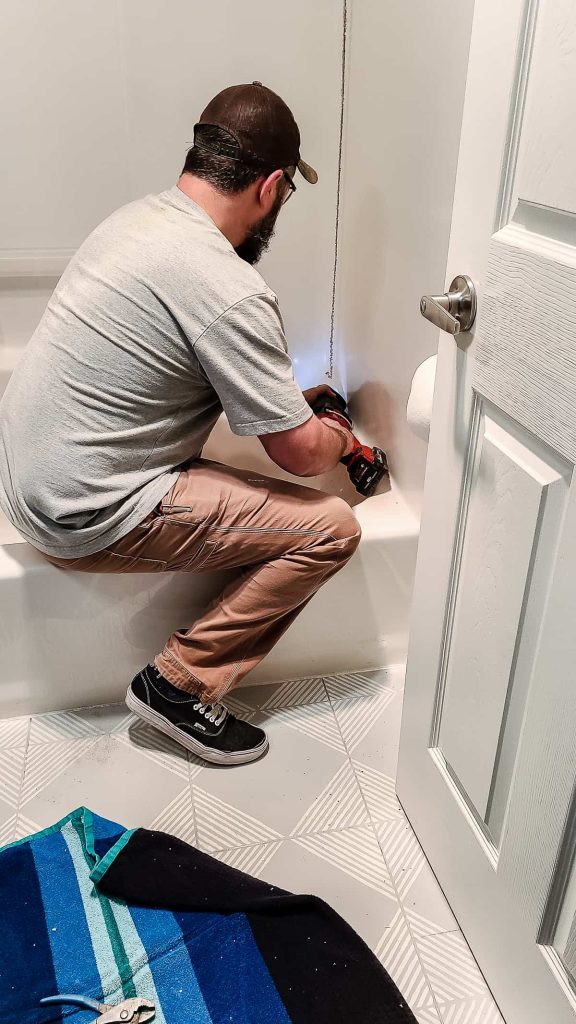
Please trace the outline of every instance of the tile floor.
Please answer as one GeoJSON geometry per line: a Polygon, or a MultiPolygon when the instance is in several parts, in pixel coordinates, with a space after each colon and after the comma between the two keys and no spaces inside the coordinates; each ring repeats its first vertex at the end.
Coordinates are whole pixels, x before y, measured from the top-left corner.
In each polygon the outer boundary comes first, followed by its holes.
{"type": "Polygon", "coordinates": [[[402,697],[401,675],[382,671],[311,678],[238,689],[227,702],[232,710],[257,723],[266,723],[272,747],[263,761],[237,768],[208,767],[131,715],[123,704],[0,721],[0,844],[47,826],[81,804],[130,827],[141,825],[168,831],[238,868],[293,891],[316,893],[336,908],[364,938],[396,981],[421,1024],[504,1024],[394,793],[394,786],[402,697]]]}

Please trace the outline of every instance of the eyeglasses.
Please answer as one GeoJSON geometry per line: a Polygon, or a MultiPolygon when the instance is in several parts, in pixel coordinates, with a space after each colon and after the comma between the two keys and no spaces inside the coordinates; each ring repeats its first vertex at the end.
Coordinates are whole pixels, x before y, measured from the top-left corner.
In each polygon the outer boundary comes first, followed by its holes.
{"type": "Polygon", "coordinates": [[[285,205],[292,195],[296,190],[296,186],[293,181],[291,176],[290,176],[285,169],[283,172],[284,180],[288,183],[289,189],[282,201],[282,205],[285,205]]]}

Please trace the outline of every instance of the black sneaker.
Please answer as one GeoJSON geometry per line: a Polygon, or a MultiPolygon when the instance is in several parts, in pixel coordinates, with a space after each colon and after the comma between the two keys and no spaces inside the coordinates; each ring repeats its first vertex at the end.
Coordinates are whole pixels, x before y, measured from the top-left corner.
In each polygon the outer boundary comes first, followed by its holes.
{"type": "Polygon", "coordinates": [[[264,731],[232,715],[221,703],[205,704],[197,697],[179,689],[165,679],[154,665],[149,665],[134,678],[127,691],[126,700],[127,707],[142,719],[167,735],[201,758],[212,763],[230,765],[247,763],[257,759],[267,752],[269,744],[264,731]]]}

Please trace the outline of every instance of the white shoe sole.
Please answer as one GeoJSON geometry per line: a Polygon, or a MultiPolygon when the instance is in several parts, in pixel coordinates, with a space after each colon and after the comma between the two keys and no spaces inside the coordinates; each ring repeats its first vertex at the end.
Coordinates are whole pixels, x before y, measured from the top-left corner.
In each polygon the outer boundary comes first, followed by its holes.
{"type": "Polygon", "coordinates": [[[140,718],[168,736],[176,742],[207,762],[223,765],[238,765],[252,762],[263,756],[269,748],[267,736],[259,746],[247,750],[227,752],[210,749],[186,733],[136,697],[129,686],[126,696],[125,702],[128,708],[140,718]]]}

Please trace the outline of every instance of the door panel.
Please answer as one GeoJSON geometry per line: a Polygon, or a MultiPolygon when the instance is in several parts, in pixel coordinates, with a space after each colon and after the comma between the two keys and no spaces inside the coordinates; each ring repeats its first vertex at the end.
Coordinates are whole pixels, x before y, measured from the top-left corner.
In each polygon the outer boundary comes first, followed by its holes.
{"type": "MultiPolygon", "coordinates": [[[[570,825],[566,833],[563,854],[559,861],[549,904],[548,930],[551,943],[564,968],[571,978],[572,984],[576,984],[576,845],[576,802],[573,797],[571,812],[570,825]]],[[[549,937],[545,935],[544,940],[549,937]]]]}
{"type": "Polygon", "coordinates": [[[452,338],[441,335],[417,569],[398,772],[398,794],[508,1024],[576,1024],[576,572],[576,134],[568,127],[576,123],[576,7],[571,0],[483,1],[475,9],[447,275],[471,274],[479,291],[479,313],[473,332],[452,338]]]}
{"type": "Polygon", "coordinates": [[[540,3],[528,3],[537,21],[534,45],[526,78],[526,102],[519,148],[514,193],[516,197],[554,209],[571,210],[574,206],[574,169],[575,147],[574,131],[567,129],[574,124],[574,98],[576,94],[576,62],[574,58],[576,27],[576,13],[572,0],[540,0],[540,3]]]}
{"type": "MultiPolygon", "coordinates": [[[[482,307],[482,323],[476,334],[474,386],[569,459],[576,460],[576,343],[576,215],[540,210],[536,218],[531,218],[524,203],[523,224],[512,223],[494,236],[491,244],[482,307]],[[553,237],[557,233],[567,239],[572,231],[573,243],[553,237]]],[[[576,191],[576,158],[574,168],[576,191]]]]}
{"type": "Polygon", "coordinates": [[[452,640],[447,656],[445,684],[441,680],[442,706],[438,744],[449,768],[479,817],[486,822],[506,704],[508,699],[533,561],[546,515],[557,510],[556,494],[548,493],[559,489],[565,499],[566,485],[554,458],[535,437],[519,440],[514,429],[495,409],[491,414],[479,403],[478,428],[474,433],[471,457],[473,469],[460,563],[455,569],[457,592],[448,631],[452,640]]]}

